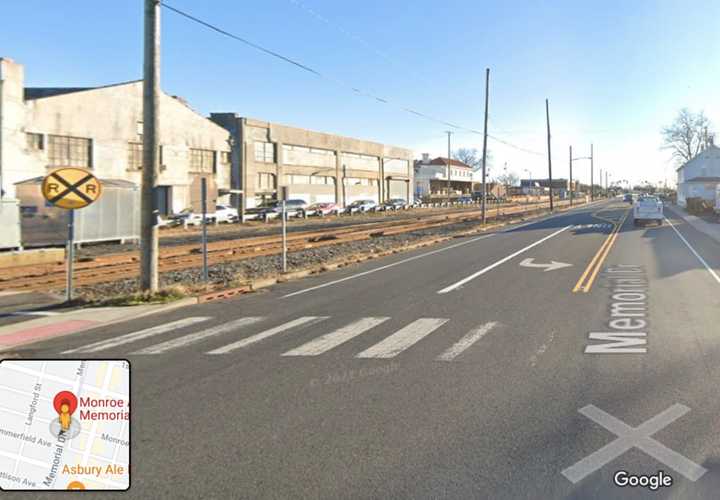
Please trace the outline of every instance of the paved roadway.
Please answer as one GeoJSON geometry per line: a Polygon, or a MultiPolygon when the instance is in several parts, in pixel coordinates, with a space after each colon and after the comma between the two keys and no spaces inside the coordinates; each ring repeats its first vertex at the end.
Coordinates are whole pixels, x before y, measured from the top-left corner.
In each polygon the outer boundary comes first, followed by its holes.
{"type": "Polygon", "coordinates": [[[132,486],[126,498],[675,498],[718,498],[720,483],[720,279],[720,245],[665,211],[673,225],[634,228],[625,203],[607,202],[494,234],[456,239],[448,243],[285,284],[233,300],[202,305],[31,346],[25,353],[33,357],[126,357],[132,362],[132,486]],[[652,474],[662,470],[673,478],[673,486],[656,491],[613,485],[613,475],[621,469],[633,474],[652,474]],[[155,326],[161,327],[142,339],[121,337],[155,326]],[[538,264],[565,263],[547,271],[538,264]]]}

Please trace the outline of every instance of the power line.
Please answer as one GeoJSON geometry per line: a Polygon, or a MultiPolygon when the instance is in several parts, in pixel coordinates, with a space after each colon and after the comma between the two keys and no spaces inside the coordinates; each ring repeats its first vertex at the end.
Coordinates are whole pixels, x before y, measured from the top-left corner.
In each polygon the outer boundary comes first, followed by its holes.
{"type": "MultiPolygon", "coordinates": [[[[338,79],[322,73],[296,60],[278,53],[237,35],[170,5],[165,2],[161,2],[163,7],[183,17],[218,33],[233,39],[259,51],[293,65],[322,79],[350,89],[355,93],[401,110],[433,122],[478,135],[482,135],[481,131],[459,125],[416,110],[412,108],[396,104],[389,100],[348,84],[338,79]]],[[[528,154],[539,155],[544,154],[521,147],[499,138],[488,134],[490,138],[505,145],[528,154]]]]}

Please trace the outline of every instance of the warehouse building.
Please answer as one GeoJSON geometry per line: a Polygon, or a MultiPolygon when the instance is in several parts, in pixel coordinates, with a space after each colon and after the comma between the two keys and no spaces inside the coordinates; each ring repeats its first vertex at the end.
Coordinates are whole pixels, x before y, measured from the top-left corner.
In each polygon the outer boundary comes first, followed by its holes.
{"type": "Polygon", "coordinates": [[[277,124],[240,116],[234,113],[212,113],[210,118],[229,131],[233,139],[233,166],[231,183],[234,194],[233,203],[245,208],[251,208],[279,198],[279,188],[287,185],[289,198],[302,199],[308,203],[329,202],[344,206],[356,200],[369,199],[379,202],[392,198],[402,198],[412,202],[412,151],[403,148],[277,124]]]}
{"type": "MultiPolygon", "coordinates": [[[[139,186],[142,174],[143,90],[142,80],[97,87],[69,88],[25,88],[24,83],[24,67],[10,59],[0,58],[0,185],[4,197],[15,197],[17,183],[43,176],[58,167],[80,167],[91,170],[98,178],[127,181],[139,186]]],[[[180,98],[161,93],[159,143],[160,168],[156,193],[156,203],[161,213],[177,212],[185,208],[200,209],[200,187],[202,178],[207,179],[209,201],[226,201],[229,196],[231,161],[230,135],[225,129],[194,111],[180,98]]]]}

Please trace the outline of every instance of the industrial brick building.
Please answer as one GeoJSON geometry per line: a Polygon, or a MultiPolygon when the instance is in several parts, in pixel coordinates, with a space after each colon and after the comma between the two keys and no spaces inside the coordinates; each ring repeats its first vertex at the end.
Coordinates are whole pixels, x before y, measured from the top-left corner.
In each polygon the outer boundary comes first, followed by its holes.
{"type": "Polygon", "coordinates": [[[440,198],[455,197],[471,194],[473,189],[473,171],[472,167],[456,159],[449,160],[443,157],[438,157],[431,160],[428,154],[423,154],[422,159],[415,162],[415,178],[414,182],[415,188],[415,195],[419,198],[431,199],[435,197],[440,198]],[[448,191],[448,169],[450,177],[449,194],[448,191]]]}
{"type": "Polygon", "coordinates": [[[309,203],[333,202],[343,206],[359,199],[370,199],[379,202],[392,198],[402,198],[412,202],[413,167],[411,151],[403,148],[277,124],[240,116],[234,113],[211,113],[211,119],[226,128],[233,137],[233,164],[239,167],[233,169],[231,184],[233,189],[243,192],[243,203],[235,198],[233,204],[238,203],[244,208],[251,208],[278,197],[279,187],[287,185],[289,198],[302,199],[309,203]]]}
{"type": "MultiPolygon", "coordinates": [[[[142,80],[91,88],[26,88],[24,84],[24,67],[4,57],[0,62],[0,186],[5,197],[14,197],[16,183],[47,174],[55,168],[72,166],[86,168],[102,179],[125,180],[140,186],[142,171],[142,80]]],[[[227,199],[230,185],[231,154],[230,137],[226,130],[193,110],[182,99],[161,93],[160,102],[160,165],[156,202],[161,213],[176,212],[188,207],[200,208],[200,179],[204,177],[208,180],[209,201],[227,199]]]]}

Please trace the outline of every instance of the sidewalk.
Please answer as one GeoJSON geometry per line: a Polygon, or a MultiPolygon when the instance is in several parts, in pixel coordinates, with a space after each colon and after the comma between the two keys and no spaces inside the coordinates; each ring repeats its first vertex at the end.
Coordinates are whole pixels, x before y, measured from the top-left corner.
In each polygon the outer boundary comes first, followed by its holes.
{"type": "Polygon", "coordinates": [[[666,205],[667,208],[675,215],[681,218],[696,229],[712,238],[717,242],[720,243],[720,223],[707,222],[707,220],[697,216],[689,214],[685,209],[677,205],[666,205]]]}
{"type": "Polygon", "coordinates": [[[190,297],[170,303],[120,307],[104,307],[79,309],[22,322],[0,326],[0,358],[3,352],[13,348],[59,336],[67,335],[102,326],[121,322],[167,311],[197,303],[197,297],[190,297]]]}

